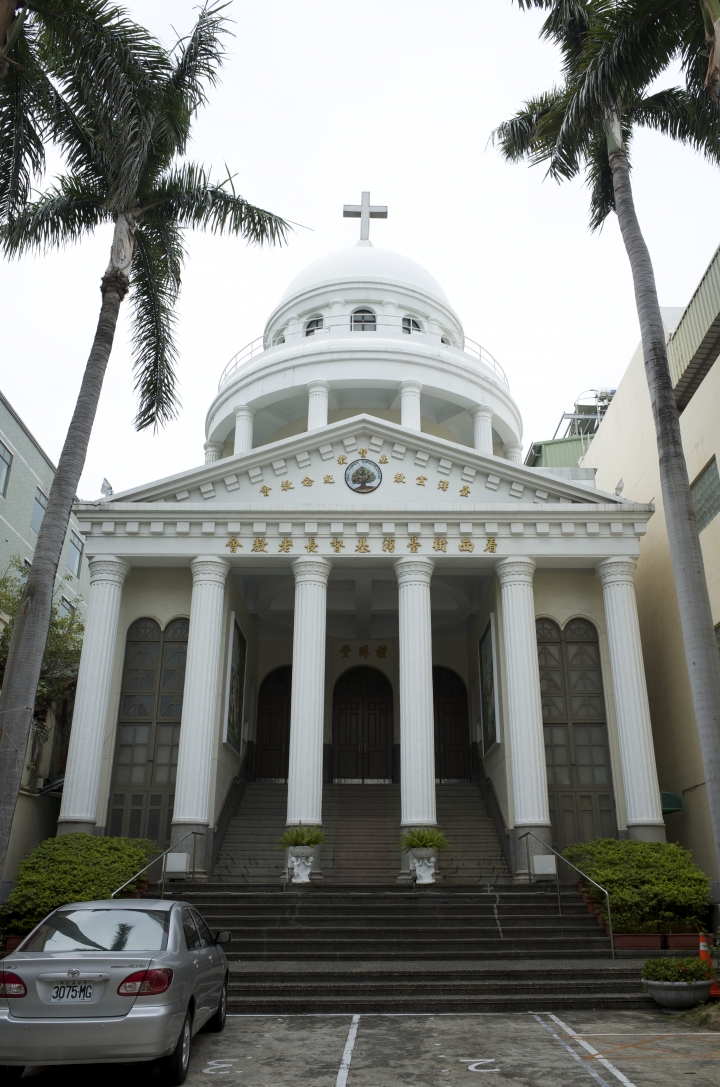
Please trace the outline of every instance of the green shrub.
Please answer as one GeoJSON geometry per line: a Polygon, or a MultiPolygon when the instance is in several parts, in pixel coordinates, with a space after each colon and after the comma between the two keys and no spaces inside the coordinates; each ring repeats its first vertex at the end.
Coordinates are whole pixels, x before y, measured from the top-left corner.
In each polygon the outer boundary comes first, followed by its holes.
{"type": "Polygon", "coordinates": [[[694,958],[679,959],[671,958],[653,958],[645,961],[642,971],[643,980],[651,981],[688,982],[688,984],[699,981],[711,980],[715,976],[711,964],[705,960],[694,958]]]}
{"type": "Polygon", "coordinates": [[[413,829],[403,835],[401,841],[403,850],[427,848],[431,849],[440,850],[447,848],[449,843],[440,830],[434,827],[425,827],[413,829]]]}
{"type": "Polygon", "coordinates": [[[325,833],[317,826],[304,826],[301,822],[297,826],[289,827],[278,841],[277,849],[281,849],[296,846],[305,846],[312,847],[323,844],[325,840],[325,833]]]}
{"type": "MultiPolygon", "coordinates": [[[[115,890],[148,862],[156,847],[149,841],[116,837],[97,837],[83,833],[73,833],[45,840],[21,863],[14,887],[3,909],[7,931],[17,934],[30,932],[51,910],[70,902],[109,898],[115,890]]],[[[144,875],[127,887],[122,896],[131,897],[144,875]]]]}
{"type": "MultiPolygon", "coordinates": [[[[690,852],[674,843],[656,843],[611,839],[596,840],[568,847],[563,855],[609,891],[611,904],[613,928],[617,933],[663,933],[686,930],[705,930],[710,901],[710,881],[693,861],[690,852]]],[[[586,893],[597,905],[599,915],[607,922],[606,897],[591,884],[586,884],[586,893]]]]}

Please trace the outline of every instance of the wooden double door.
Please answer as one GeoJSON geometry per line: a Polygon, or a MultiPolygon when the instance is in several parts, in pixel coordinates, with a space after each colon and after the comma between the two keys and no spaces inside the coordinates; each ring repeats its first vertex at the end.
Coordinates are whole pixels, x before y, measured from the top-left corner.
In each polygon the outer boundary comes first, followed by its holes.
{"type": "Polygon", "coordinates": [[[467,689],[462,679],[452,670],[442,667],[433,667],[433,686],[436,781],[441,782],[461,782],[470,781],[470,745],[467,689]]]}
{"type": "Polygon", "coordinates": [[[256,780],[275,782],[286,782],[288,773],[292,669],[289,665],[271,672],[262,683],[258,698],[258,713],[254,775],[256,780]]]}
{"type": "Polygon", "coordinates": [[[335,684],[333,710],[333,781],[341,783],[390,783],[393,779],[393,708],[392,687],[388,679],[378,670],[366,666],[348,670],[335,684]]]}

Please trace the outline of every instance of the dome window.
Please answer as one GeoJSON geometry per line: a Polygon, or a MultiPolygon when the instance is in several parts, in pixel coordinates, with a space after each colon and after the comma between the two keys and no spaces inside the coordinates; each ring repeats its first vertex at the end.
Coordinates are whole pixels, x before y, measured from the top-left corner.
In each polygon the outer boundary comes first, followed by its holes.
{"type": "Polygon", "coordinates": [[[413,333],[422,331],[419,323],[416,319],[409,316],[404,316],[402,319],[402,329],[403,333],[410,335],[413,333]]]}
{"type": "Polygon", "coordinates": [[[285,336],[283,331],[276,333],[273,339],[273,346],[278,346],[285,343],[285,336]]]}
{"type": "Polygon", "coordinates": [[[351,327],[352,331],[367,332],[376,331],[376,316],[370,309],[359,309],[352,314],[351,323],[351,327]]]}
{"type": "Polygon", "coordinates": [[[441,336],[441,343],[448,346],[451,346],[451,343],[449,339],[445,336],[441,336]]]}
{"type": "Polygon", "coordinates": [[[322,330],[324,326],[323,316],[315,316],[307,322],[305,329],[305,335],[309,337],[314,335],[318,331],[322,330]]]}

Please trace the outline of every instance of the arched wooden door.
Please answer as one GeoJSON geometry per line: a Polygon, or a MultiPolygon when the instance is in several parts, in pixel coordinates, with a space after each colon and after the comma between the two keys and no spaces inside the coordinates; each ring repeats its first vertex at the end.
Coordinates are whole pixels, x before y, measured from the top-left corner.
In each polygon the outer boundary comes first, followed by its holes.
{"type": "Polygon", "coordinates": [[[464,682],[455,672],[443,667],[433,667],[433,698],[434,702],[436,779],[440,781],[470,781],[470,745],[467,689],[464,682]]]}
{"type": "Polygon", "coordinates": [[[282,782],[287,780],[288,770],[292,668],[288,666],[272,671],[264,680],[260,688],[258,699],[258,712],[255,761],[255,780],[263,781],[282,782]]]}
{"type": "Polygon", "coordinates": [[[388,679],[376,669],[365,667],[350,669],[335,684],[333,706],[333,781],[343,783],[391,783],[393,778],[393,733],[392,688],[388,679]]]}

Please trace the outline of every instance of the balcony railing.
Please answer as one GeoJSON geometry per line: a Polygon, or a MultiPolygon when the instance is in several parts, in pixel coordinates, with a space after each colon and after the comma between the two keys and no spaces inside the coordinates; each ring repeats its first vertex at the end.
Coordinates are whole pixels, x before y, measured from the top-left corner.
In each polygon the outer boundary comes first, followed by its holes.
{"type": "Polygon", "coordinates": [[[417,327],[414,321],[409,325],[407,319],[398,315],[376,314],[374,324],[365,322],[361,328],[351,326],[351,315],[345,314],[339,316],[332,315],[324,317],[322,326],[309,328],[304,324],[293,330],[275,334],[272,339],[268,336],[261,336],[252,341],[234,355],[222,372],[219,382],[218,390],[222,389],[239,369],[262,353],[290,344],[299,345],[310,338],[337,335],[353,335],[364,336],[363,343],[367,343],[367,337],[374,335],[384,338],[401,338],[406,336],[418,339],[425,343],[444,347],[462,354],[469,354],[493,371],[502,383],[509,388],[509,381],[502,367],[490,353],[479,344],[467,337],[460,341],[452,341],[436,324],[426,328],[417,327]]]}

